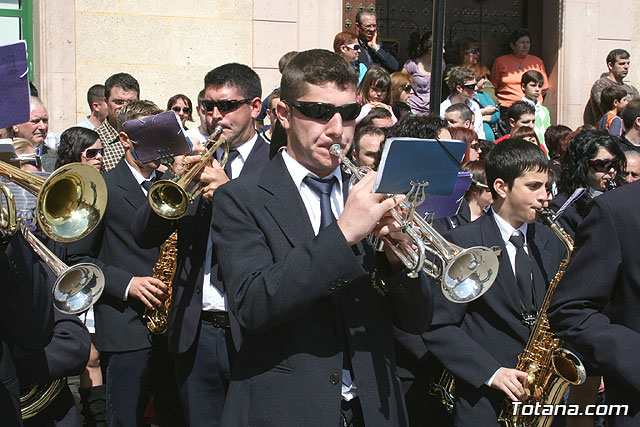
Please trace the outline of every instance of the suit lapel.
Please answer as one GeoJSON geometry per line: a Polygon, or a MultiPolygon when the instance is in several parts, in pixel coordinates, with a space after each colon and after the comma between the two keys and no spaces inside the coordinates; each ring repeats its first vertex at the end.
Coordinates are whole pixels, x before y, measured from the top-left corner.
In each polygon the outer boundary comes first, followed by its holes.
{"type": "Polygon", "coordinates": [[[527,239],[529,246],[530,254],[534,260],[533,267],[533,280],[536,292],[536,299],[538,308],[539,308],[546,292],[547,286],[555,275],[556,271],[553,270],[559,266],[553,265],[553,257],[551,252],[546,248],[550,243],[548,237],[541,233],[536,233],[536,227],[545,227],[541,224],[536,223],[528,225],[527,239]]]}
{"type": "Polygon", "coordinates": [[[270,195],[265,202],[265,207],[293,246],[313,239],[315,235],[307,211],[296,187],[287,169],[281,154],[279,152],[264,168],[258,185],[270,195]]]}
{"type": "Polygon", "coordinates": [[[482,223],[482,244],[487,247],[498,246],[501,250],[501,254],[499,258],[499,268],[498,277],[493,286],[500,288],[499,292],[503,297],[511,301],[506,306],[515,308],[519,312],[520,303],[515,276],[513,270],[506,248],[498,227],[493,216],[493,210],[488,215],[479,219],[482,223]]]}
{"type": "Polygon", "coordinates": [[[259,135],[256,141],[244,164],[239,176],[245,175],[261,168],[269,161],[269,146],[259,135]]]}
{"type": "Polygon", "coordinates": [[[116,174],[117,184],[122,192],[123,197],[133,208],[136,209],[148,201],[139,185],[130,170],[123,157],[114,169],[114,173],[116,174]]]}

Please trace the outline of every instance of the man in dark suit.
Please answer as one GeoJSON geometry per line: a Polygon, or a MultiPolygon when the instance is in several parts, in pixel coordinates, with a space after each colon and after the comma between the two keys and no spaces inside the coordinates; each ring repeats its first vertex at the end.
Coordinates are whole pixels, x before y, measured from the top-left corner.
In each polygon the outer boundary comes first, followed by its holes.
{"type": "Polygon", "coordinates": [[[178,263],[172,291],[172,305],[168,328],[169,350],[176,355],[176,379],[179,387],[181,403],[190,426],[219,426],[230,377],[230,370],[235,352],[232,333],[239,348],[240,333],[237,323],[226,309],[224,286],[218,277],[218,267],[209,232],[211,225],[211,196],[216,188],[230,179],[256,173],[268,162],[269,146],[255,131],[253,120],[260,111],[261,84],[258,75],[246,65],[232,63],[221,66],[209,72],[205,78],[205,95],[200,104],[207,110],[206,127],[212,135],[216,126],[223,126],[222,136],[232,151],[224,170],[216,160],[210,168],[206,166],[199,180],[207,184],[203,196],[192,203],[186,216],[177,221],[170,221],[157,216],[146,203],[138,211],[134,225],[134,237],[141,247],[158,247],[174,230],[178,229],[178,263]]]}
{"type": "Polygon", "coordinates": [[[447,240],[464,248],[474,246],[499,247],[501,251],[500,264],[497,278],[490,289],[481,297],[468,304],[453,304],[436,294],[434,319],[431,328],[422,335],[428,349],[456,378],[454,417],[456,426],[483,426],[496,425],[501,403],[506,398],[522,400],[525,396],[523,385],[526,374],[515,369],[517,358],[527,343],[530,333],[530,326],[544,298],[546,287],[555,275],[564,254],[564,248],[551,229],[536,222],[536,209],[542,208],[547,199],[548,158],[538,147],[520,139],[512,139],[498,143],[486,158],[486,175],[494,200],[490,213],[469,224],[455,228],[444,236],[447,240]]]}
{"type": "Polygon", "coordinates": [[[20,392],[15,366],[9,348],[9,344],[28,351],[35,351],[43,348],[50,341],[53,331],[53,308],[52,295],[47,284],[47,274],[41,267],[37,257],[27,242],[17,233],[11,237],[4,235],[0,242],[0,417],[3,426],[21,426],[19,398],[20,392]]]}
{"type": "Polygon", "coordinates": [[[425,278],[408,279],[396,257],[376,253],[364,239],[370,232],[404,239],[397,224],[385,214],[402,199],[371,192],[376,173],[369,174],[351,190],[345,204],[348,179],[342,179],[339,159],[329,153],[330,146],[337,142],[347,153],[353,138],[356,118],[360,108],[355,96],[356,78],[349,64],[333,53],[325,50],[312,50],[298,54],[285,68],[281,84],[281,100],[277,106],[278,118],[287,133],[287,146],[261,172],[229,182],[216,190],[213,200],[212,236],[227,294],[227,300],[243,331],[243,343],[238,353],[224,410],[222,426],[272,426],[293,425],[320,426],[407,425],[407,419],[395,370],[392,334],[393,324],[415,332],[426,329],[431,315],[431,301],[425,278]]]}
{"type": "Polygon", "coordinates": [[[183,424],[182,416],[175,402],[177,398],[171,363],[165,337],[151,335],[143,319],[145,308],[154,309],[166,295],[167,286],[160,280],[150,276],[159,254],[158,248],[145,249],[137,246],[133,240],[131,222],[138,208],[148,203],[146,194],[156,173],[158,162],[142,163],[136,159],[132,142],[122,130],[122,124],[126,121],[160,113],[159,108],[149,101],[134,101],[125,106],[118,117],[117,125],[125,155],[114,169],[104,174],[108,192],[108,203],[103,219],[93,232],[85,238],[68,245],[68,259],[70,263],[91,262],[99,266],[105,274],[105,291],[94,307],[96,328],[95,345],[101,352],[101,368],[106,372],[107,414],[110,425],[139,426],[152,388],[155,409],[160,425],[174,426],[183,424]]]}
{"type": "Polygon", "coordinates": [[[593,199],[589,212],[577,229],[575,241],[576,250],[552,300],[549,312],[549,319],[551,327],[558,337],[575,347],[585,359],[601,369],[606,386],[606,404],[629,405],[628,412],[610,415],[608,422],[611,426],[636,426],[640,424],[640,377],[636,355],[640,347],[640,322],[638,293],[640,277],[640,266],[637,261],[640,245],[638,238],[640,223],[637,206],[640,195],[640,183],[632,183],[593,199]]]}

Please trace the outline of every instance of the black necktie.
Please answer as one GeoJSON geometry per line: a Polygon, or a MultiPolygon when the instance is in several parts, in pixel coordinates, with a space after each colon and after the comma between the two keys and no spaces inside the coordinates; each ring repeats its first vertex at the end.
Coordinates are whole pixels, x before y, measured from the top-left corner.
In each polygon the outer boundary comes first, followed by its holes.
{"type": "Polygon", "coordinates": [[[320,197],[320,209],[321,217],[319,230],[322,230],[328,226],[336,220],[331,208],[331,194],[334,183],[338,180],[335,176],[323,179],[317,178],[310,176],[306,176],[303,181],[310,189],[320,197]]]}
{"type": "Polygon", "coordinates": [[[232,162],[236,159],[239,154],[238,150],[234,148],[229,151],[228,158],[223,169],[229,179],[232,179],[232,171],[231,166],[232,162]]]}
{"type": "Polygon", "coordinates": [[[148,180],[144,180],[141,184],[142,187],[148,192],[154,182],[153,178],[148,180]]]}
{"type": "Polygon", "coordinates": [[[535,316],[536,311],[533,293],[532,270],[531,260],[524,248],[525,237],[521,231],[516,230],[508,240],[517,248],[515,260],[516,280],[520,296],[522,315],[535,316]]]}

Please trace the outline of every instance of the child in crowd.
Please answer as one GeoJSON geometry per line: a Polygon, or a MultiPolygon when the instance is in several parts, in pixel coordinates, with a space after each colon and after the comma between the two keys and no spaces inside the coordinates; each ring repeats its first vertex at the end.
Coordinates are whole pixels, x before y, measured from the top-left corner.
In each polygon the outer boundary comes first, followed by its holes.
{"type": "Polygon", "coordinates": [[[612,135],[620,137],[624,132],[624,128],[622,119],[619,116],[626,106],[628,102],[628,95],[625,89],[619,85],[613,85],[603,89],[601,97],[601,106],[606,112],[599,121],[598,126],[598,130],[605,131],[612,135]]]}
{"type": "Polygon", "coordinates": [[[544,139],[544,134],[547,128],[551,126],[550,119],[550,114],[547,108],[542,105],[539,100],[544,83],[544,76],[538,70],[529,70],[523,74],[521,82],[522,89],[525,96],[521,99],[533,105],[535,109],[535,113],[534,130],[539,142],[546,154],[548,151],[544,139]]]}

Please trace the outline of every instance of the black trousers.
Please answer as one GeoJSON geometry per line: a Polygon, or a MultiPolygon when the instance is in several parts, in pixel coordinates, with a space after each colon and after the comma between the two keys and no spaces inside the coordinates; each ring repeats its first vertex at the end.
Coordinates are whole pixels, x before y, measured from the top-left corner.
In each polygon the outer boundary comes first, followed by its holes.
{"type": "Polygon", "coordinates": [[[152,336],[152,347],[135,351],[123,352],[101,352],[101,366],[105,374],[107,414],[109,427],[121,426],[134,427],[143,426],[143,419],[144,411],[151,395],[153,396],[154,408],[160,426],[186,426],[185,420],[178,402],[178,396],[173,367],[173,359],[167,349],[166,336],[152,336]]]}
{"type": "Polygon", "coordinates": [[[216,327],[210,322],[201,320],[200,329],[192,346],[188,351],[177,356],[175,360],[175,371],[181,405],[186,416],[189,427],[208,426],[219,426],[230,379],[230,367],[235,355],[230,329],[216,327]]]}
{"type": "Polygon", "coordinates": [[[341,400],[341,410],[339,427],[365,427],[363,414],[359,399],[358,397],[357,397],[349,401],[341,400]]]}

